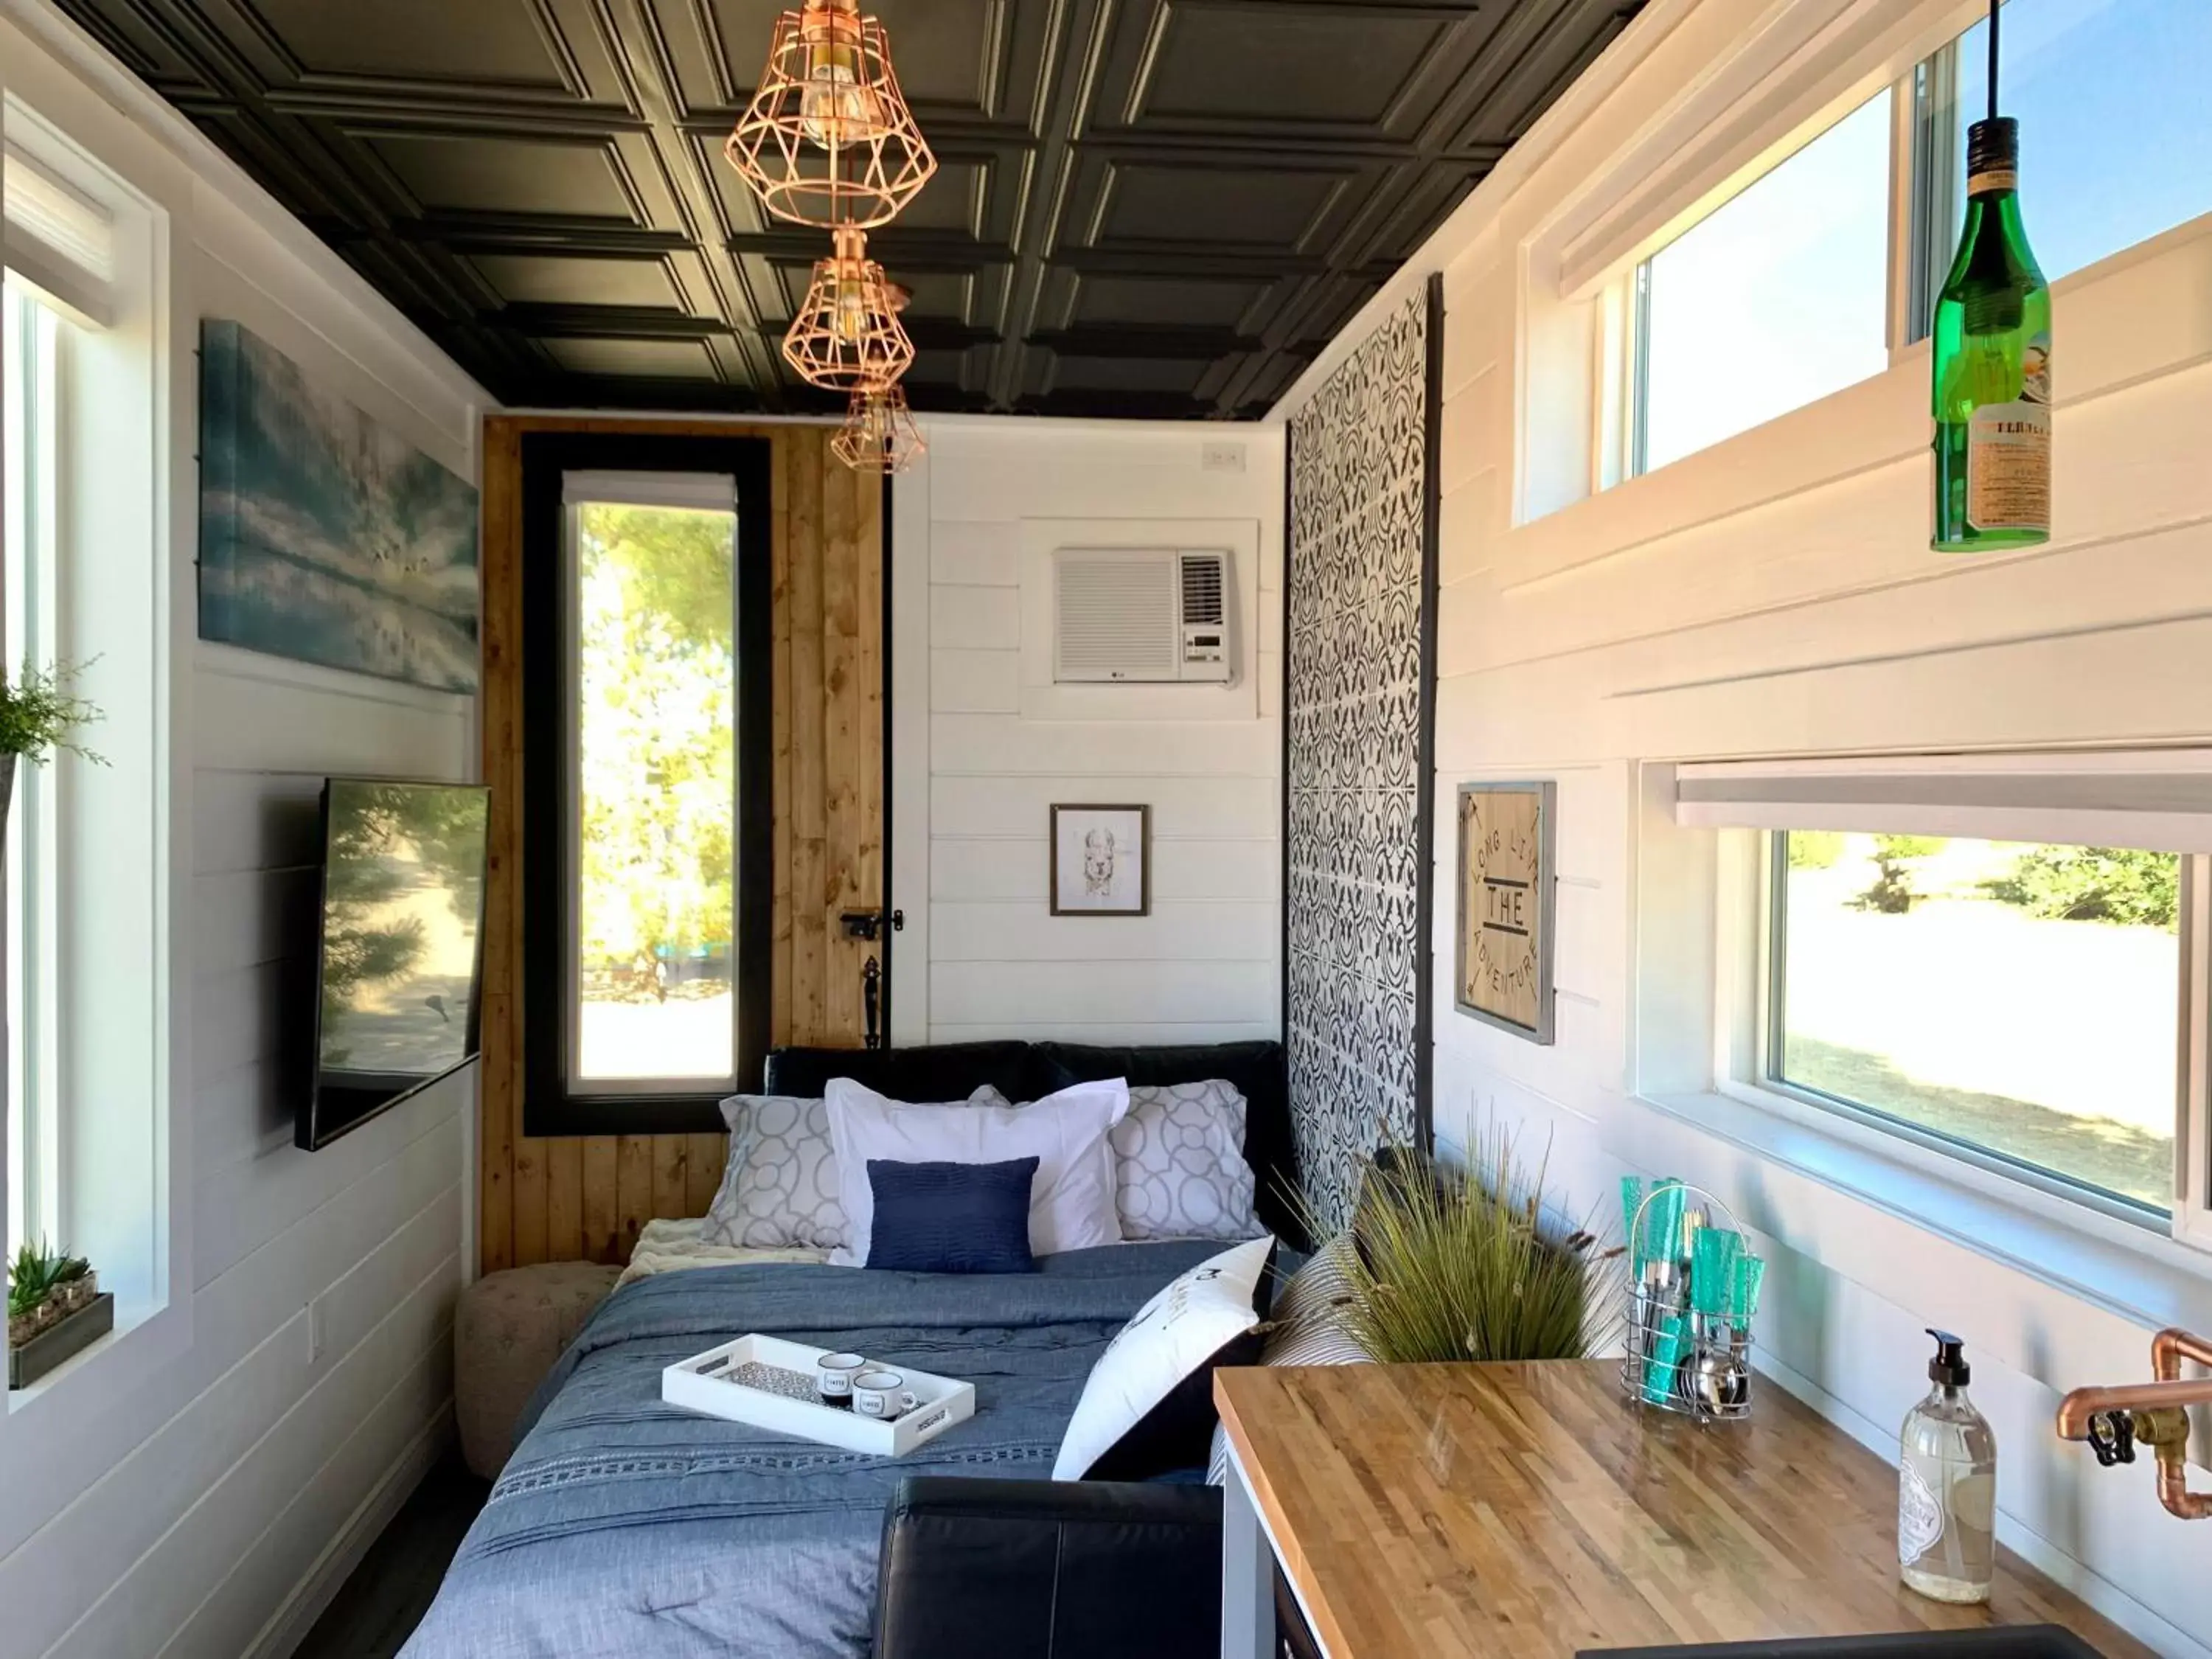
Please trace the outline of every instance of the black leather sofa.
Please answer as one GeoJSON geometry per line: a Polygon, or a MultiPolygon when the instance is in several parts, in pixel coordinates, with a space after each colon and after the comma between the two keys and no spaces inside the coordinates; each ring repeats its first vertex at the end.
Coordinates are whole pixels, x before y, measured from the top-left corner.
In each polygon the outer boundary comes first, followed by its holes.
{"type": "MultiPolygon", "coordinates": [[[[1222,1494],[1211,1487],[1179,1485],[916,1478],[902,1482],[886,1511],[876,1613],[874,1659],[949,1659],[974,1653],[1012,1659],[1212,1659],[1219,1652],[1222,1494]]],[[[769,1054],[765,1083],[769,1093],[817,1097],[830,1077],[848,1076],[897,1100],[957,1101],[987,1082],[1016,1102],[1032,1100],[1077,1082],[1120,1075],[1138,1085],[1228,1079],[1248,1101],[1246,1158],[1255,1172],[1260,1219],[1293,1249],[1307,1246],[1291,1194],[1296,1189],[1282,1048],[1275,1042],[1121,1048],[1047,1042],[990,1042],[878,1051],[785,1048],[769,1054]]],[[[1298,1631],[1295,1607],[1278,1583],[1279,1628],[1298,1631]]],[[[1286,1651],[1304,1654],[1292,1636],[1286,1651]]]]}

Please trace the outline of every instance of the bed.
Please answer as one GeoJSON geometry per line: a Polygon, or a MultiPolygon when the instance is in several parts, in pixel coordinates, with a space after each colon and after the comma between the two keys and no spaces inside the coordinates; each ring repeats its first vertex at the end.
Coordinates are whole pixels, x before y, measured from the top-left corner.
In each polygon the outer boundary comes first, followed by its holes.
{"type": "MultiPolygon", "coordinates": [[[[868,1653],[884,1507],[902,1477],[945,1475],[1036,1480],[1048,1476],[1086,1377],[1109,1340],[1157,1290],[1223,1248],[1217,1241],[1126,1243],[1045,1256],[1033,1275],[954,1276],[866,1271],[801,1261],[758,1261],[654,1272],[627,1281],[596,1313],[533,1399],[519,1445],[403,1659],[671,1659],[744,1654],[749,1659],[860,1659],[868,1653]],[[659,1371],[668,1364],[751,1330],[974,1381],[978,1413],[902,1459],[866,1457],[676,1410],[659,1401],[659,1371]]],[[[1194,1080],[1237,1069],[1254,1078],[1251,1159],[1265,1186],[1277,1164],[1266,1150],[1279,1107],[1279,1048],[1250,1044],[1172,1051],[1159,1081],[1194,1080]]],[[[906,1098],[956,1097],[975,1081],[997,1080],[1016,1099],[1049,1092],[1000,1056],[981,1075],[958,1063],[906,1098]]],[[[813,1081],[803,1066],[770,1067],[769,1088],[793,1092],[813,1081]]],[[[1149,1059],[1137,1051],[1095,1051],[1109,1064],[1149,1059]]],[[[1024,1067],[1043,1045],[993,1045],[1015,1050],[1024,1067]]],[[[874,1074],[894,1089],[913,1082],[884,1066],[874,1074]]]]}

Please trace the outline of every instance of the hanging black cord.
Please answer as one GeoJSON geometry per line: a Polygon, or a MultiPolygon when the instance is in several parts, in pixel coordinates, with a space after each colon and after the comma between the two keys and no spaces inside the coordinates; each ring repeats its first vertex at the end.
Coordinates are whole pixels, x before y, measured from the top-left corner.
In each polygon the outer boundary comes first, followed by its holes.
{"type": "Polygon", "coordinates": [[[1993,121],[1998,117],[1999,24],[2001,0],[1990,0],[1988,38],[1988,117],[1993,121]]]}

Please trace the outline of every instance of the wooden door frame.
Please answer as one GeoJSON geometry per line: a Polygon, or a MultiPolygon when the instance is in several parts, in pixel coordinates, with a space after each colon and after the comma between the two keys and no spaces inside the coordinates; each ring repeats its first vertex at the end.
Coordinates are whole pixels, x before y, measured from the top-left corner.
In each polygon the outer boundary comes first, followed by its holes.
{"type": "Polygon", "coordinates": [[[490,880],[487,888],[483,1064],[479,1071],[474,1250],[483,1273],[552,1260],[626,1261],[646,1220],[703,1215],[722,1176],[726,1148],[719,1120],[711,1133],[538,1135],[526,1130],[523,1044],[526,1022],[520,803],[527,784],[521,702],[523,580],[520,462],[522,438],[543,431],[765,441],[773,450],[774,925],[769,1043],[860,1044],[860,967],[868,948],[838,935],[838,914],[888,902],[887,796],[872,744],[889,745],[877,701],[888,694],[876,653],[889,649],[878,585],[884,575],[883,494],[877,479],[848,471],[829,452],[831,424],[704,417],[636,417],[580,413],[489,416],[483,424],[483,780],[494,788],[490,880]]]}

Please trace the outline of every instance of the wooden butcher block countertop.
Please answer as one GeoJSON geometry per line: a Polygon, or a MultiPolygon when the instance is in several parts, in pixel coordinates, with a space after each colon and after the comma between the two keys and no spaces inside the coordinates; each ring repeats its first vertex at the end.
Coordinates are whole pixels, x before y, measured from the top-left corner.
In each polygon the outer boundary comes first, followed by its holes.
{"type": "Polygon", "coordinates": [[[1224,1369],[1215,1373],[1220,1413],[1278,1553],[1332,1659],[1561,1659],[1585,1649],[2045,1623],[2067,1625],[2109,1659],[2137,1659],[2151,1651],[2013,1554],[2001,1549],[1993,1600],[1986,1607],[1951,1607],[1921,1598],[1898,1583],[1895,1559],[1896,1474],[1889,1466],[1763,1377],[1748,1420],[1707,1425],[1623,1401],[1613,1361],[1224,1369]]]}

